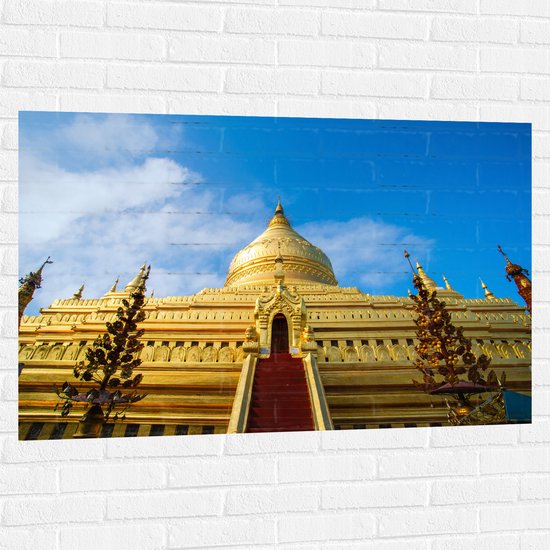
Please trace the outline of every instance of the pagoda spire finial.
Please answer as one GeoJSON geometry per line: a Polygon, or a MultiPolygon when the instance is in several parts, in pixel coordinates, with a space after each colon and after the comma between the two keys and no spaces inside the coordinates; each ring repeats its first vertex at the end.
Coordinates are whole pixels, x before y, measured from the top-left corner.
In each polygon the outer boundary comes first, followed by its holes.
{"type": "Polygon", "coordinates": [[[145,262],[141,267],[138,273],[134,279],[127,284],[124,290],[126,292],[132,292],[136,289],[138,288],[142,281],[144,276],[147,269],[147,263],[145,262]]]}
{"type": "Polygon", "coordinates": [[[54,263],[52,262],[49,255],[36,272],[31,272],[19,280],[20,286],[18,292],[18,313],[19,317],[18,322],[20,323],[25,309],[32,299],[36,289],[41,288],[42,276],[42,272],[45,265],[54,263]]]}
{"type": "Polygon", "coordinates": [[[487,286],[481,278],[480,279],[481,284],[483,291],[484,289],[484,294],[486,299],[489,300],[495,299],[495,297],[493,293],[489,290],[487,286]]]}
{"type": "Polygon", "coordinates": [[[78,299],[78,300],[82,299],[83,291],[85,287],[85,286],[84,282],[79,288],[77,292],[73,294],[73,299],[78,299]]]}
{"type": "Polygon", "coordinates": [[[425,287],[429,292],[434,291],[437,287],[436,283],[426,274],[422,267],[417,260],[416,265],[416,267],[418,274],[422,281],[425,287]]]}
{"type": "Polygon", "coordinates": [[[531,313],[532,303],[532,284],[529,278],[529,271],[521,266],[517,264],[512,263],[502,249],[500,245],[498,245],[499,252],[503,255],[507,262],[506,269],[506,277],[508,281],[515,281],[520,296],[525,300],[529,313],[531,313]]]}
{"type": "Polygon", "coordinates": [[[447,290],[454,290],[451,286],[449,282],[445,276],[446,275],[443,275],[443,279],[445,283],[445,285],[447,290]]]}
{"type": "Polygon", "coordinates": [[[497,246],[497,247],[499,251],[504,257],[506,259],[507,265],[510,265],[511,263],[509,259],[505,253],[502,249],[500,245],[497,246]]]}
{"type": "Polygon", "coordinates": [[[290,225],[288,221],[288,220],[284,214],[284,210],[279,198],[274,215],[271,219],[268,225],[272,226],[276,224],[283,224],[290,225]]]}
{"type": "Polygon", "coordinates": [[[117,277],[109,292],[113,292],[111,293],[117,292],[117,285],[119,281],[119,276],[117,276],[117,277]]]}

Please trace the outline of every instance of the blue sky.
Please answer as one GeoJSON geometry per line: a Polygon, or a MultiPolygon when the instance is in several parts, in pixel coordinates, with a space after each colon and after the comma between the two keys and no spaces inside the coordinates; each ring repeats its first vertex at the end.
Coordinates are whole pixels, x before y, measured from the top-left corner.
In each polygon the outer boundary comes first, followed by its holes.
{"type": "Polygon", "coordinates": [[[504,260],[497,250],[499,243],[513,261],[531,270],[531,128],[530,124],[158,115],[126,115],[20,112],[20,275],[36,269],[49,254],[55,263],[46,268],[43,286],[26,312],[32,315],[58,298],[70,297],[84,281],[84,297],[101,297],[119,275],[123,286],[146,260],[152,265],[149,287],[157,296],[188,295],[207,287],[222,286],[232,256],[265,229],[279,196],[296,231],[328,253],[341,286],[357,286],[366,293],[404,295],[411,286],[402,248],[406,248],[441,286],[444,273],[455,289],[469,297],[483,297],[479,276],[497,296],[519,300],[514,285],[505,280],[504,260]]]}

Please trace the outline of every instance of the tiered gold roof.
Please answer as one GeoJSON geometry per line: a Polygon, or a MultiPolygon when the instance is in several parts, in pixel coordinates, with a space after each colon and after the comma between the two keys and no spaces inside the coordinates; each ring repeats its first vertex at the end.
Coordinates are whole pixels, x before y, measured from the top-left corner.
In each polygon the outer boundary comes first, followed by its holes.
{"type": "Polygon", "coordinates": [[[338,285],[330,261],[323,251],[309,242],[295,231],[284,214],[283,208],[279,201],[274,215],[265,231],[246,247],[237,253],[231,262],[225,286],[253,284],[272,284],[274,279],[275,259],[280,255],[284,260],[285,282],[292,284],[319,284],[338,285]]]}

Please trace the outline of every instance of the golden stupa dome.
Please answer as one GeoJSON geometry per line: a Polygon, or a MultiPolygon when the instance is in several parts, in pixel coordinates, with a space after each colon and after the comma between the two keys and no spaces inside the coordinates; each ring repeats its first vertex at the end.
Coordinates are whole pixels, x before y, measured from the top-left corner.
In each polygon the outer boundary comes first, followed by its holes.
{"type": "Polygon", "coordinates": [[[282,257],[284,269],[285,281],[292,284],[320,284],[337,285],[331,263],[324,252],[299,235],[291,226],[279,201],[274,215],[265,231],[247,246],[236,254],[231,263],[225,285],[240,285],[273,284],[275,275],[276,258],[282,257]]]}

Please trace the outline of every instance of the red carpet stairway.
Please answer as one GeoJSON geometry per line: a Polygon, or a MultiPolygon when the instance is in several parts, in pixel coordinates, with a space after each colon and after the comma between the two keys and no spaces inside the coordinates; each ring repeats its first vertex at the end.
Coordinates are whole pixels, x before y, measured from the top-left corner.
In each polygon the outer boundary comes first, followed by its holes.
{"type": "Polygon", "coordinates": [[[302,360],[294,358],[288,353],[272,353],[268,359],[260,359],[256,367],[249,413],[247,432],[305,431],[314,429],[308,388],[302,360]]]}

